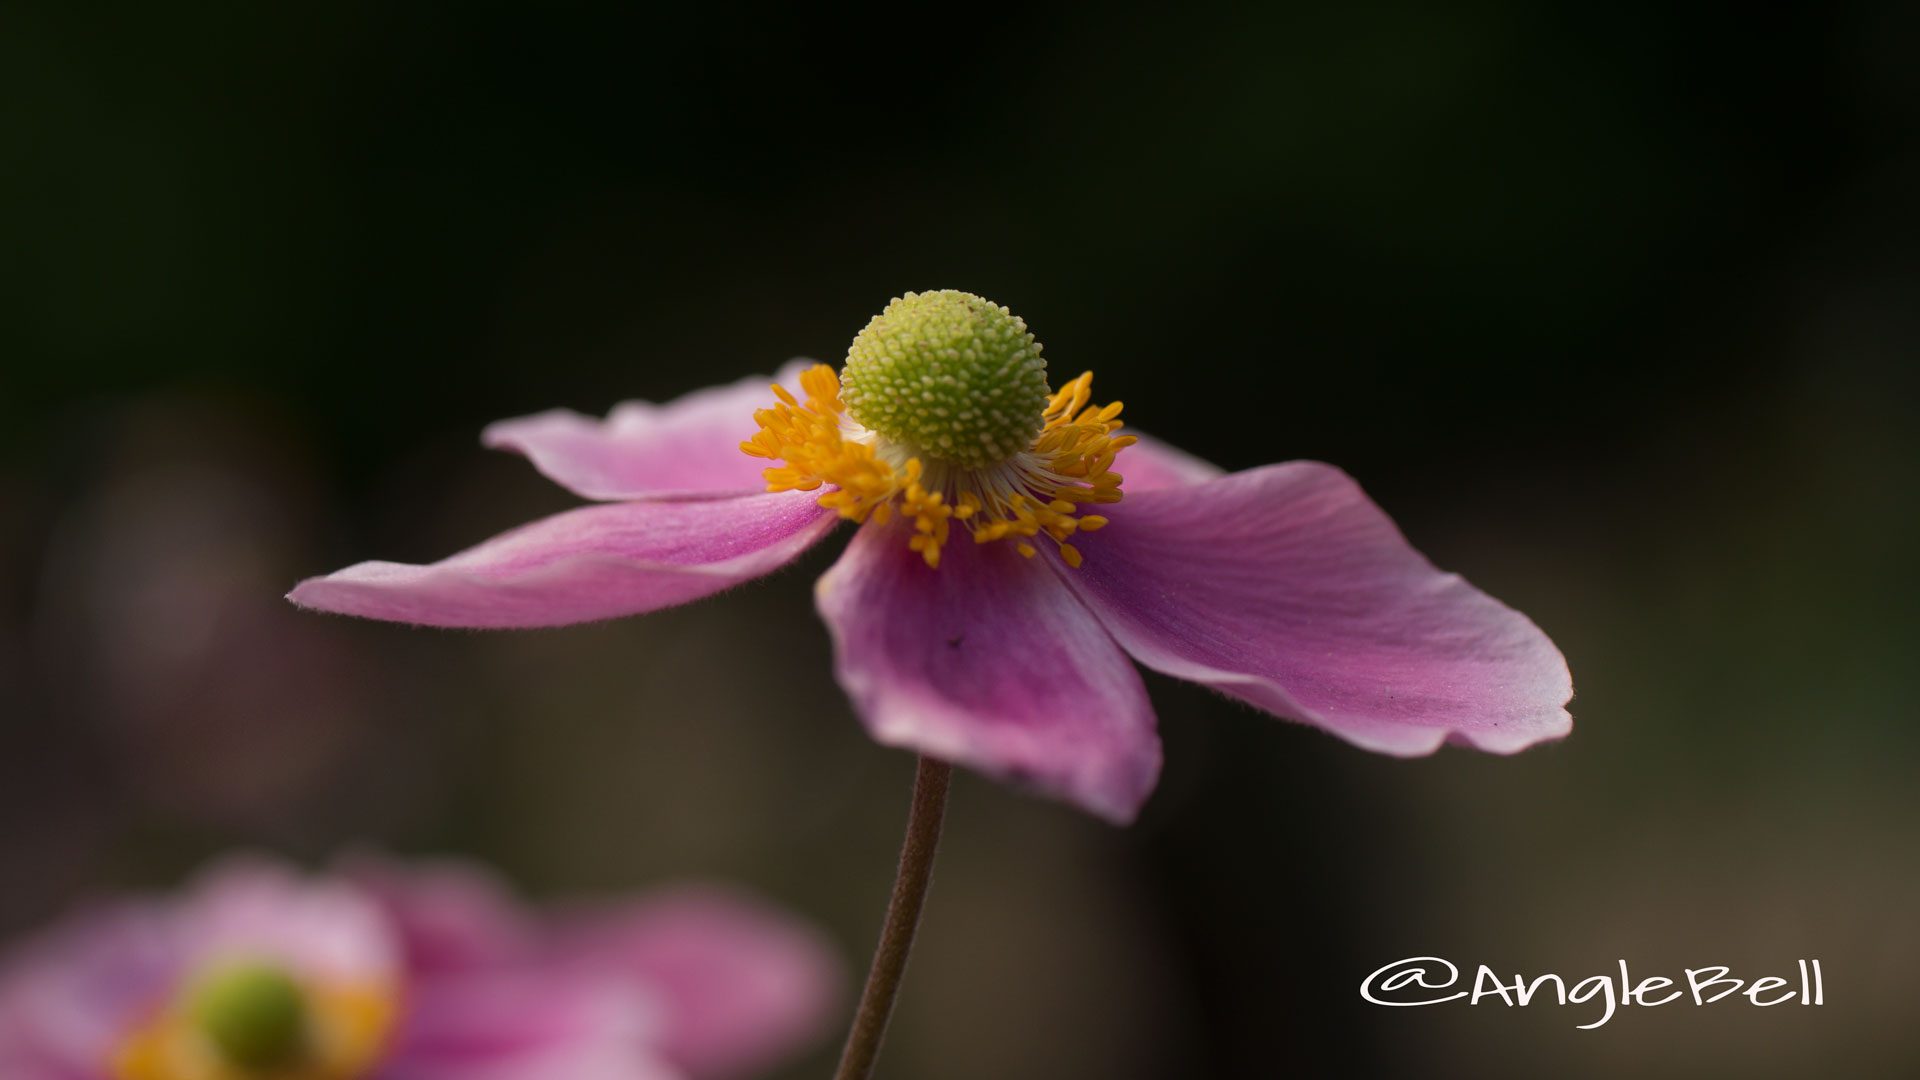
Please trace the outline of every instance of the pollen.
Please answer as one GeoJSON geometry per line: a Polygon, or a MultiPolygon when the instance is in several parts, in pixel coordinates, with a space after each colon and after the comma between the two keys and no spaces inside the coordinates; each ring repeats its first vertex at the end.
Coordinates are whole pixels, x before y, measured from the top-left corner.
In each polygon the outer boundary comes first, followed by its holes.
{"type": "Polygon", "coordinates": [[[980,296],[952,290],[905,294],[889,303],[852,341],[841,375],[846,410],[855,421],[927,460],[978,468],[1005,461],[1028,446],[1041,429],[1048,393],[1042,347],[1020,317],[980,296]]]}
{"type": "Polygon", "coordinates": [[[1121,501],[1122,476],[1113,470],[1117,454],[1137,440],[1120,433],[1122,403],[1093,404],[1090,371],[1049,393],[1037,349],[1023,323],[1004,309],[966,293],[910,294],[895,302],[856,339],[844,378],[823,364],[801,373],[799,396],[776,384],[773,405],[754,412],[759,431],[740,445],[743,453],[777,463],[762,471],[769,491],[821,491],[818,502],[849,520],[884,525],[897,516],[909,525],[907,545],[935,569],[958,527],[979,544],[1008,541],[1026,558],[1038,554],[1037,539],[1052,541],[1066,566],[1078,568],[1084,558],[1070,538],[1105,527],[1108,518],[1084,508],[1121,501]],[[937,377],[929,360],[919,381],[905,379],[903,366],[886,367],[880,342],[895,341],[902,333],[882,326],[904,303],[939,298],[895,325],[940,326],[931,338],[951,342],[962,338],[955,304],[995,327],[993,340],[1025,342],[1013,350],[1026,359],[996,367],[981,361],[978,371],[962,372],[973,360],[942,361],[937,377]],[[1037,378],[1039,391],[1031,425],[1000,424],[1009,401],[1026,400],[1029,378],[1037,378]],[[970,431],[982,452],[967,456],[932,451],[942,433],[958,437],[970,431]],[[937,425],[914,411],[931,400],[946,410],[937,425]],[[859,379],[863,407],[854,409],[856,353],[865,372],[859,379]],[[980,371],[1002,373],[1004,380],[980,376],[980,371]],[[929,399],[916,389],[940,388],[929,399]],[[954,426],[963,415],[971,427],[954,426]]]}

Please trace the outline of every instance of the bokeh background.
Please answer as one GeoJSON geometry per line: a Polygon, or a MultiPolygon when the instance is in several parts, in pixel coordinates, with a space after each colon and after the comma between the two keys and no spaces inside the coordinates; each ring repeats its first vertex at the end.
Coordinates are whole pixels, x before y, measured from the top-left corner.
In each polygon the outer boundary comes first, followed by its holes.
{"type": "MultiPolygon", "coordinates": [[[[571,501],[520,461],[476,446],[484,422],[562,404],[590,412],[769,370],[794,354],[836,360],[866,318],[902,289],[967,288],[1026,315],[1059,371],[1091,367],[1138,425],[1231,468],[1312,456],[1351,470],[1431,556],[1535,617],[1571,658],[1577,689],[1573,738],[1520,756],[1388,761],[1154,676],[1169,766],[1141,823],[1123,831],[970,776],[957,782],[934,898],[883,1073],[926,1080],[1319,1076],[1917,1075],[1914,972],[1920,969],[1920,729],[1914,722],[1920,304],[1920,9],[1912,5],[1414,4],[1218,12],[896,7],[881,15],[598,3],[434,9],[355,3],[12,7],[0,49],[0,937],[30,930],[90,894],[174,883],[207,856],[238,844],[319,860],[349,844],[483,857],[538,897],[608,892],[691,875],[739,879],[819,919],[863,968],[891,875],[912,760],[866,741],[833,681],[808,590],[837,543],[763,585],[643,620],[511,636],[419,631],[294,613],[279,597],[295,579],[370,557],[426,561],[571,501]],[[1823,959],[1827,1006],[1631,1009],[1597,1032],[1583,1008],[1373,1009],[1354,990],[1381,963],[1425,953],[1537,975],[1730,964],[1751,977],[1823,959]]],[[[831,1046],[785,1075],[824,1076],[831,1046]]]]}

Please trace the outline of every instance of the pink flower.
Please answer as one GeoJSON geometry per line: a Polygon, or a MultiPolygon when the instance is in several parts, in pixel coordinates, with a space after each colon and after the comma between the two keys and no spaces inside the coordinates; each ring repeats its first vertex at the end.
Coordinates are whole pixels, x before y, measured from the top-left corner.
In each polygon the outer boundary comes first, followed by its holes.
{"type": "Polygon", "coordinates": [[[0,972],[0,1076],[13,1080],[506,1080],[678,1080],[731,1077],[765,1066],[818,1036],[836,1001],[840,972],[812,930],[757,902],[710,889],[679,891],[608,909],[585,922],[530,917],[488,878],[470,869],[363,863],[341,878],[309,880],[271,862],[237,861],[219,866],[179,897],[132,900],[78,916],[16,949],[0,972]]]}
{"type": "Polygon", "coordinates": [[[1427,562],[1351,478],[1330,465],[1296,461],[1230,473],[1142,435],[1118,434],[1120,405],[1092,405],[1089,373],[1050,394],[1037,344],[1017,317],[977,297],[949,292],[899,298],[857,337],[844,369],[788,367],[770,399],[763,378],[702,391],[665,405],[624,403],[602,422],[559,409],[490,426],[483,442],[525,454],[542,473],[598,504],[531,523],[430,566],[369,562],[299,584],[289,598],[314,609],[437,627],[544,627],[638,614],[698,599],[779,569],[847,519],[862,526],[817,587],[817,606],[835,642],[837,674],[875,740],[1024,782],[1116,822],[1131,821],[1155,785],[1161,760],[1153,713],[1133,662],[1209,686],[1280,717],[1311,723],[1368,750],[1403,756],[1427,755],[1449,741],[1506,754],[1569,732],[1570,673],[1559,651],[1526,617],[1427,562]]]}

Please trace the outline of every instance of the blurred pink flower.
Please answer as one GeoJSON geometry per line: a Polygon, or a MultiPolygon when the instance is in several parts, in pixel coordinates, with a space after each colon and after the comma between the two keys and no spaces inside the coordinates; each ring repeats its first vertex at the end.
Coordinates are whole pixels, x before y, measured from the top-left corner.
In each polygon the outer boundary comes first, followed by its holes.
{"type": "Polygon", "coordinates": [[[716,1080],[767,1066],[819,1036],[837,1001],[841,975],[835,959],[812,929],[755,901],[713,889],[680,890],[613,906],[583,921],[527,915],[497,883],[474,869],[360,861],[336,878],[308,880],[277,864],[243,859],[218,866],[179,897],[131,900],[78,916],[12,951],[0,973],[0,1076],[13,1080],[404,1080],[716,1080]]]}
{"type": "MultiPolygon", "coordinates": [[[[367,562],[299,584],[289,599],[314,609],[414,624],[485,629],[552,626],[638,614],[698,599],[781,568],[849,517],[863,526],[817,587],[817,606],[835,641],[837,675],[876,740],[1025,782],[1118,823],[1131,820],[1156,784],[1162,754],[1144,684],[1128,659],[1214,688],[1275,715],[1311,723],[1366,749],[1402,756],[1429,754],[1449,740],[1505,754],[1569,732],[1570,675],[1560,652],[1530,620],[1424,559],[1350,477],[1330,465],[1292,461],[1231,474],[1146,436],[1117,436],[1119,405],[1092,406],[1087,374],[1045,399],[1044,426],[1027,451],[980,469],[934,459],[855,420],[831,368],[794,366],[777,378],[804,389],[770,407],[764,378],[698,392],[668,404],[623,403],[603,422],[560,409],[490,426],[484,443],[525,454],[544,475],[599,504],[533,522],[430,566],[367,562]],[[964,526],[978,543],[947,543],[953,526],[964,526]]],[[[904,425],[934,423],[919,398],[977,375],[947,349],[949,367],[878,385],[913,387],[904,425]]],[[[998,414],[1000,384],[983,396],[934,401],[938,417],[998,414]]],[[[1012,316],[958,293],[906,298],[911,302],[968,304],[991,333],[1012,316]]],[[[1042,372],[1030,334],[1015,361],[988,374],[1042,372]]],[[[875,363],[891,363],[901,352],[891,329],[875,363]]]]}

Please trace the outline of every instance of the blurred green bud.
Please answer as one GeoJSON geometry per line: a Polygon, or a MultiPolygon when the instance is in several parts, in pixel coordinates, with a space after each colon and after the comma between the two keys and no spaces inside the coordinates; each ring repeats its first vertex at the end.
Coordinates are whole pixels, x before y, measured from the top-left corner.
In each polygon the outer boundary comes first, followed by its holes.
{"type": "Polygon", "coordinates": [[[203,980],[194,990],[188,1008],[193,1024],[207,1037],[229,1064],[245,1070],[269,1070],[290,1066],[301,1060],[307,1050],[307,1008],[301,988],[285,971],[269,965],[251,964],[224,969],[203,980]]]}

